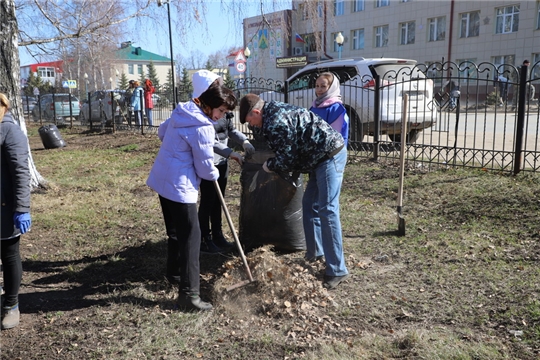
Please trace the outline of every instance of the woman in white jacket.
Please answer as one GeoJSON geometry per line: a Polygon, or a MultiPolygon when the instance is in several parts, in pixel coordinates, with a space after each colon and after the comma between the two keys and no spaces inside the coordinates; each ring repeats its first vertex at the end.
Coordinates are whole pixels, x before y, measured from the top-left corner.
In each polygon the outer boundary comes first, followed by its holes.
{"type": "Polygon", "coordinates": [[[162,143],[146,184],[158,193],[169,239],[167,267],[168,275],[176,275],[180,288],[178,303],[179,307],[186,310],[212,310],[212,305],[201,300],[199,296],[200,278],[199,260],[201,235],[197,211],[198,190],[201,179],[212,181],[218,180],[219,173],[213,162],[214,157],[213,150],[215,134],[212,122],[218,120],[236,107],[237,101],[232,91],[210,78],[200,80],[205,82],[207,89],[197,98],[185,103],[179,103],[169,119],[160,126],[158,133],[162,143]],[[177,273],[170,274],[169,270],[177,269],[177,273]]]}

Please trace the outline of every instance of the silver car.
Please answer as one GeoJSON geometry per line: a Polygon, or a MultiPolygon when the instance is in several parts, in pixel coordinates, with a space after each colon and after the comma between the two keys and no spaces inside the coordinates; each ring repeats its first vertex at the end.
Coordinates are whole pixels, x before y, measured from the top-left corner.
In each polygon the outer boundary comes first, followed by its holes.
{"type": "Polygon", "coordinates": [[[65,123],[68,118],[72,118],[76,120],[78,118],[80,111],[80,103],[78,98],[70,94],[60,93],[55,94],[49,94],[41,95],[37,104],[35,104],[32,110],[32,114],[34,121],[44,120],[55,121],[61,124],[65,123]]]}
{"type": "Polygon", "coordinates": [[[84,102],[81,108],[80,121],[82,125],[87,125],[89,122],[94,123],[98,123],[111,124],[114,117],[116,123],[122,123],[127,117],[127,107],[124,90],[101,90],[99,91],[95,91],[90,95],[90,99],[84,102]]]}

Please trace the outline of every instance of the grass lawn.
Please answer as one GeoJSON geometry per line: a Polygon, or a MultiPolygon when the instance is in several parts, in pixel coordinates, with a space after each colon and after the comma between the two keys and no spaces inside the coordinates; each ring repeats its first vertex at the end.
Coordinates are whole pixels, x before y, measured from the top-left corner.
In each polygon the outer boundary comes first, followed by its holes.
{"type": "MultiPolygon", "coordinates": [[[[2,359],[392,359],[537,359],[540,355],[540,174],[524,173],[517,176],[473,169],[444,169],[428,172],[416,167],[406,167],[404,203],[407,236],[397,236],[396,202],[399,170],[396,165],[349,157],[341,197],[341,215],[347,264],[353,276],[334,291],[322,289],[323,263],[306,263],[301,252],[279,255],[266,248],[247,254],[257,283],[231,292],[223,291],[224,286],[246,278],[237,255],[201,255],[201,294],[216,306],[210,314],[184,313],[175,308],[176,291],[165,279],[166,237],[157,195],[144,184],[160,144],[156,135],[84,133],[62,129],[67,148],[44,150],[35,125],[28,125],[32,154],[38,171],[48,182],[48,188],[35,190],[32,197],[33,229],[21,239],[24,274],[20,297],[21,325],[1,334],[2,359]]],[[[240,168],[233,163],[226,198],[229,211],[237,223],[241,201],[240,168]]],[[[224,229],[232,239],[224,217],[224,229]]]]}

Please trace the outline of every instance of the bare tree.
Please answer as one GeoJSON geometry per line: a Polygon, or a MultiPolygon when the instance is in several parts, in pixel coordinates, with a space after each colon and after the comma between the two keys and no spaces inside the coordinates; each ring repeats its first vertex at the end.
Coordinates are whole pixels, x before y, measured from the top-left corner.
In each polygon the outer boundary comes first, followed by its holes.
{"type": "MultiPolygon", "coordinates": [[[[118,26],[132,20],[141,24],[141,31],[150,30],[164,26],[163,16],[154,11],[157,4],[156,0],[89,0],[67,1],[45,0],[18,0],[16,6],[14,0],[0,0],[0,88],[13,103],[12,110],[14,117],[20,121],[21,127],[26,134],[26,127],[22,110],[22,104],[20,96],[20,83],[19,46],[25,46],[33,55],[44,54],[63,54],[73,59],[73,68],[67,69],[81,79],[81,66],[86,66],[85,61],[91,60],[93,65],[100,51],[99,44],[106,43],[110,46],[116,40],[114,35],[119,33],[118,26]],[[94,53],[94,57],[89,59],[85,57],[85,51],[89,54],[94,53]],[[143,22],[143,18],[151,21],[143,22]]],[[[180,41],[197,25],[207,28],[204,17],[207,0],[170,0],[170,5],[176,15],[175,34],[180,41]]],[[[251,0],[236,0],[230,1],[220,0],[225,17],[238,24],[245,15],[244,10],[251,0]]],[[[45,186],[46,182],[36,169],[31,156],[32,187],[45,186]]],[[[94,81],[101,81],[108,76],[103,69],[103,62],[91,71],[94,81]]],[[[204,58],[196,62],[204,65],[204,58]]],[[[280,0],[271,0],[277,3],[280,0]]]]}

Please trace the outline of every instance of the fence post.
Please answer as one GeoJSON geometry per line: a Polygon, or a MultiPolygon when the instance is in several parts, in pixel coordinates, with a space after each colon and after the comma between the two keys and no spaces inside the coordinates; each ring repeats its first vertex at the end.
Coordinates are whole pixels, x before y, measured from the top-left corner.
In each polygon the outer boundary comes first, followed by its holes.
{"type": "Polygon", "coordinates": [[[112,128],[112,132],[115,133],[116,131],[116,124],[115,113],[116,107],[114,106],[118,106],[115,103],[114,95],[114,91],[112,91],[110,92],[111,108],[111,114],[112,128]]]}
{"type": "MultiPolygon", "coordinates": [[[[373,66],[374,65],[369,66],[372,74],[374,74],[375,89],[374,98],[374,112],[373,116],[374,124],[374,137],[373,160],[378,161],[380,145],[380,135],[379,137],[380,129],[380,92],[381,90],[380,77],[373,66]]],[[[403,135],[401,140],[404,141],[403,135]]]]}
{"type": "Polygon", "coordinates": [[[88,106],[88,110],[89,114],[88,113],[88,118],[87,120],[90,126],[90,130],[92,131],[92,103],[90,97],[90,92],[88,92],[87,95],[88,106]]]}
{"type": "Polygon", "coordinates": [[[285,103],[289,103],[289,81],[287,80],[285,80],[284,89],[284,101],[285,103]]]}
{"type": "Polygon", "coordinates": [[[140,102],[139,106],[140,108],[140,119],[141,131],[141,135],[144,135],[144,129],[145,121],[144,116],[145,110],[144,112],[145,107],[144,102],[144,90],[141,89],[139,92],[140,102]]]}
{"type": "Polygon", "coordinates": [[[520,69],[519,90],[518,106],[518,110],[516,126],[514,158],[514,169],[513,174],[516,175],[521,171],[521,169],[523,158],[523,137],[524,133],[525,113],[525,105],[526,93],[527,77],[528,65],[522,65],[520,69]]]}
{"type": "MultiPolygon", "coordinates": [[[[74,128],[73,127],[73,116],[72,99],[72,94],[70,93],[69,92],[68,96],[70,111],[70,129],[74,128]]],[[[80,106],[79,107],[80,109],[80,106]]]]}

